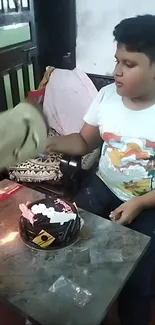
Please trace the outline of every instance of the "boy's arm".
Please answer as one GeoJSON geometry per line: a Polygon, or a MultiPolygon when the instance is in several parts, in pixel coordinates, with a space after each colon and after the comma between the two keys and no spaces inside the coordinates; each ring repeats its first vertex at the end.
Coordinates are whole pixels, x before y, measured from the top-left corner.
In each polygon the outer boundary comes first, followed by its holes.
{"type": "Polygon", "coordinates": [[[56,136],[52,137],[47,140],[46,153],[53,152],[57,152],[73,156],[82,156],[88,153],[93,151],[95,148],[99,147],[102,142],[102,140],[100,136],[99,129],[98,127],[90,125],[86,123],[85,123],[79,134],[78,133],[72,134],[65,136],[56,136]]]}
{"type": "Polygon", "coordinates": [[[153,190],[141,196],[138,196],[122,204],[117,208],[113,211],[111,213],[109,217],[114,222],[125,225],[128,224],[132,223],[140,214],[143,210],[148,209],[155,207],[155,190],[153,190]]]}
{"type": "Polygon", "coordinates": [[[153,190],[139,197],[139,201],[141,204],[143,208],[144,209],[148,209],[154,207],[155,207],[155,190],[153,190]]]}

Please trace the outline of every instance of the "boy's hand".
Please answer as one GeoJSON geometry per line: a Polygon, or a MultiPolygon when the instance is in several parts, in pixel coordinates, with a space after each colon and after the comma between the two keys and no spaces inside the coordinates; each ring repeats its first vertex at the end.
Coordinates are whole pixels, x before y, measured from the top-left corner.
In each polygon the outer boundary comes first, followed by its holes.
{"type": "Polygon", "coordinates": [[[112,222],[120,224],[125,225],[132,223],[134,219],[138,216],[143,209],[143,205],[142,202],[141,197],[137,197],[133,199],[132,199],[127,202],[126,202],[121,205],[115,210],[110,214],[110,218],[112,222]]]}
{"type": "Polygon", "coordinates": [[[44,153],[46,155],[47,155],[53,151],[52,148],[52,143],[53,145],[52,138],[54,137],[48,137],[46,141],[46,147],[44,153]]]}

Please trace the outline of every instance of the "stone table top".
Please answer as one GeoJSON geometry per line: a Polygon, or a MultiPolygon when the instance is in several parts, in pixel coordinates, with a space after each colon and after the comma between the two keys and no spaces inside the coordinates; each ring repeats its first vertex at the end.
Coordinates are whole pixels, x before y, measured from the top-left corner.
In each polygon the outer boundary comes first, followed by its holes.
{"type": "Polygon", "coordinates": [[[18,232],[18,223],[20,215],[19,204],[43,198],[44,195],[28,188],[23,187],[4,201],[0,201],[0,295],[16,306],[22,311],[32,317],[37,321],[44,325],[99,325],[104,318],[109,307],[116,298],[133,270],[148,246],[150,238],[146,236],[119,225],[112,224],[110,221],[82,210],[79,212],[85,223],[80,235],[79,240],[73,245],[60,250],[50,251],[39,251],[33,250],[26,246],[21,240],[18,233],[14,240],[11,242],[4,243],[4,239],[8,236],[10,232],[18,232]],[[65,297],[61,294],[52,293],[49,290],[55,281],[61,277],[62,275],[81,288],[88,290],[91,294],[90,300],[84,307],[80,307],[71,296],[65,297]]]}

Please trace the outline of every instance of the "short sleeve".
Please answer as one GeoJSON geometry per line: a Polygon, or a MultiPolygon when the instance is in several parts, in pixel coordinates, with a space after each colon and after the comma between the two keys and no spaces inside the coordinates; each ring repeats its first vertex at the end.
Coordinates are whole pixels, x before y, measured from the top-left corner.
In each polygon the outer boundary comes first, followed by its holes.
{"type": "Polygon", "coordinates": [[[102,88],[99,92],[98,94],[92,103],[87,113],[85,114],[84,119],[85,122],[90,125],[95,126],[97,127],[99,124],[98,118],[99,114],[97,113],[99,113],[100,103],[101,103],[104,96],[105,90],[104,92],[104,88],[102,88]]]}

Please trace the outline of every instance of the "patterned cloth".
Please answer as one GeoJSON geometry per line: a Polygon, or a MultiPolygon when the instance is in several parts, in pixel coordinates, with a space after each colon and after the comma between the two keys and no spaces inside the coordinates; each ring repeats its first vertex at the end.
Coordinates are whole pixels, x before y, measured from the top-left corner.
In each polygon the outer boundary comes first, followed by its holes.
{"type": "MultiPolygon", "coordinates": [[[[31,159],[13,166],[9,166],[9,175],[10,179],[19,182],[40,182],[44,181],[51,180],[55,182],[59,182],[62,177],[62,174],[60,170],[60,163],[62,156],[61,154],[53,153],[49,154],[45,159],[38,157],[34,159],[31,159]]],[[[56,132],[56,131],[51,129],[50,132],[49,137],[57,135],[58,136],[59,136],[56,132]]]]}

